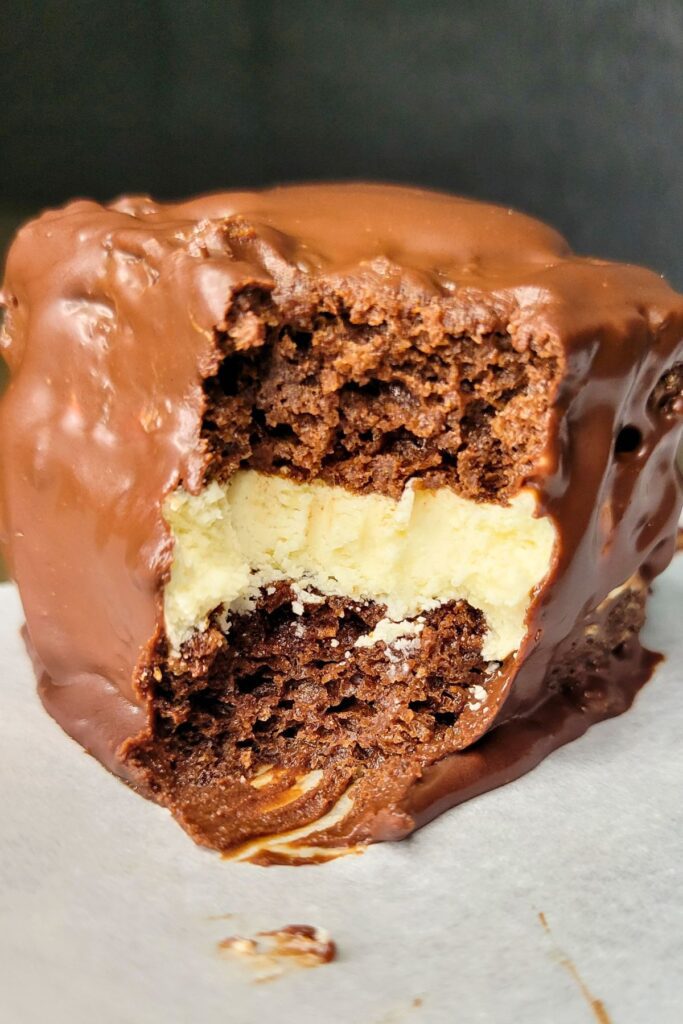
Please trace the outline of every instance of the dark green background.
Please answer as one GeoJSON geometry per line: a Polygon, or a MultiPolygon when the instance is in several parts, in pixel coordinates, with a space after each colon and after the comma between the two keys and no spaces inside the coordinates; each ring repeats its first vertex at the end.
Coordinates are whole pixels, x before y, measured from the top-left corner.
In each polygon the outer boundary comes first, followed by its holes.
{"type": "Polygon", "coordinates": [[[513,204],[556,223],[580,250],[648,263],[683,286],[683,0],[391,0],[121,0],[114,2],[3,0],[0,50],[0,197],[5,206],[36,207],[81,193],[106,198],[125,190],[145,190],[167,197],[213,188],[306,178],[370,177],[427,184],[513,204]]]}

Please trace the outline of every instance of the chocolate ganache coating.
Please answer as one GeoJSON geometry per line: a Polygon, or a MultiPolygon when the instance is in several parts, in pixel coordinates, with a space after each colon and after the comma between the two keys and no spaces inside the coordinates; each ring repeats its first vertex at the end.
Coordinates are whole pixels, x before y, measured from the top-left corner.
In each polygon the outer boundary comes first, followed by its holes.
{"type": "Polygon", "coordinates": [[[683,299],[655,274],[640,268],[575,256],[557,232],[512,210],[420,190],[375,185],[345,184],[282,187],[266,191],[216,194],[183,203],[159,204],[146,197],[125,197],[107,206],[83,200],[43,215],[21,229],[9,252],[3,291],[2,350],[12,374],[0,411],[2,543],[24,604],[27,637],[45,706],[61,725],[109,768],[145,792],[150,781],[126,755],[152,714],[147,676],[164,636],[163,594],[172,563],[173,543],[161,510],[166,497],[178,487],[197,495],[206,484],[209,456],[201,427],[208,402],[204,382],[217,373],[222,357],[218,340],[241,296],[256,292],[270,297],[283,321],[295,324],[316,304],[332,310],[343,305],[351,321],[380,322],[383,310],[398,308],[435,323],[453,338],[506,335],[517,353],[544,346],[560,366],[542,450],[519,485],[531,489],[558,532],[552,567],[532,599],[523,645],[499,668],[485,708],[465,709],[460,719],[463,751],[378,783],[358,814],[320,839],[323,844],[400,837],[445,807],[514,777],[597,719],[624,709],[652,663],[636,643],[593,671],[594,700],[555,682],[584,638],[603,621],[617,587],[638,594],[672,557],[683,490],[675,459],[682,419],[683,299]]]}

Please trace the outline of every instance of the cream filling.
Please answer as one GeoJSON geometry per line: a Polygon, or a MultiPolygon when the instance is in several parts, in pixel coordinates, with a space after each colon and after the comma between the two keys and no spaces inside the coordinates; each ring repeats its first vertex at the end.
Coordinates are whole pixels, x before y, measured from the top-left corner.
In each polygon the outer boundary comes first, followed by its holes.
{"type": "Polygon", "coordinates": [[[387,606],[386,617],[362,644],[417,634],[422,625],[411,621],[446,602],[463,599],[484,613],[487,625],[483,654],[489,660],[500,661],[518,648],[525,634],[525,616],[535,587],[543,581],[551,565],[556,533],[551,519],[537,516],[535,495],[524,489],[506,506],[469,501],[447,488],[428,490],[408,485],[399,501],[378,494],[360,495],[319,482],[303,483],[244,469],[223,486],[213,482],[197,496],[178,489],[167,498],[163,511],[174,540],[173,565],[164,597],[167,636],[175,650],[196,630],[206,628],[208,614],[222,603],[227,613],[250,611],[263,588],[285,579],[296,586],[295,612],[302,614],[305,602],[317,599],[310,591],[357,601],[370,600],[387,606]]]}

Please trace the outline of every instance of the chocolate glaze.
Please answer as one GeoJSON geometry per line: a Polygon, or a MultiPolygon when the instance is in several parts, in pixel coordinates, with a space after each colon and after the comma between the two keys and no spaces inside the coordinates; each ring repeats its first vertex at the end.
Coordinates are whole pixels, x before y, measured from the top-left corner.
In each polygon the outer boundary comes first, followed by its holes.
{"type": "MultiPolygon", "coordinates": [[[[259,193],[224,193],[170,206],[133,196],[106,207],[85,200],[44,215],[21,230],[9,253],[2,299],[7,311],[1,344],[13,375],[0,412],[2,538],[13,575],[19,586],[43,702],[64,728],[112,770],[140,785],[125,764],[126,743],[144,728],[147,709],[140,676],[163,629],[162,594],[173,554],[161,511],[162,500],[178,484],[195,493],[201,489],[206,456],[200,441],[204,381],[220,361],[215,336],[237,292],[254,285],[271,292],[281,312],[294,320],[315,294],[349,295],[365,315],[378,297],[422,312],[436,308],[448,332],[475,336],[506,331],[520,351],[533,340],[556,347],[564,367],[545,450],[527,484],[537,491],[542,512],[553,517],[560,536],[554,564],[529,611],[527,639],[497,678],[494,697],[481,711],[462,714],[463,747],[497,726],[489,741],[426,770],[377,786],[376,810],[339,833],[335,841],[398,836],[459,799],[500,783],[572,736],[582,732],[594,717],[579,709],[555,714],[548,702],[547,679],[554,659],[609,593],[640,570],[648,581],[665,567],[673,553],[682,496],[681,473],[674,467],[683,403],[679,392],[658,403],[652,396],[663,375],[683,359],[683,299],[648,270],[576,257],[556,231],[512,211],[428,192],[371,185],[293,186],[259,193]]],[[[643,680],[645,665],[636,654],[628,677],[643,680]]]]}

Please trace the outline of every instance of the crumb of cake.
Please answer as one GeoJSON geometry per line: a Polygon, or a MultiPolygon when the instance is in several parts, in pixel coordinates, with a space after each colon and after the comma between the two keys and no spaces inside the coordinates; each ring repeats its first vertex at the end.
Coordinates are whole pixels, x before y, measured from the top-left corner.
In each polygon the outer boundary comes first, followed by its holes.
{"type": "Polygon", "coordinates": [[[258,932],[252,937],[234,935],[218,942],[219,951],[248,964],[260,981],[269,980],[281,975],[291,968],[314,968],[330,963],[336,958],[336,945],[326,930],[308,925],[290,925],[279,929],[258,932]]]}

